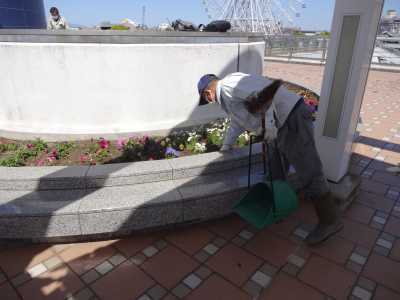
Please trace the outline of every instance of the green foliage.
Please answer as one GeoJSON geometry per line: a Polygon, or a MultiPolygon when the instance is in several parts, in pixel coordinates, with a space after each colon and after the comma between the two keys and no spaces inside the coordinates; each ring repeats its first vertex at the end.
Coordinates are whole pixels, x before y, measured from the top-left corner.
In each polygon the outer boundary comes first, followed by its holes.
{"type": "Polygon", "coordinates": [[[55,147],[57,151],[58,155],[60,159],[68,157],[72,151],[75,146],[73,143],[67,142],[63,142],[65,143],[59,143],[55,145],[55,147]]]}
{"type": "Polygon", "coordinates": [[[293,35],[296,36],[305,36],[305,34],[303,32],[299,31],[297,31],[297,30],[293,32],[293,35]]]}
{"type": "Polygon", "coordinates": [[[111,30],[129,30],[129,27],[121,25],[113,25],[111,28],[111,30]]]}
{"type": "Polygon", "coordinates": [[[48,147],[47,143],[41,140],[41,139],[37,139],[33,142],[32,143],[33,147],[35,152],[36,152],[36,155],[41,152],[45,151],[48,147]]]}
{"type": "Polygon", "coordinates": [[[321,31],[320,36],[325,37],[330,37],[331,33],[330,35],[330,32],[326,31],[323,32],[322,33],[321,31]]]}
{"type": "Polygon", "coordinates": [[[14,154],[4,159],[0,160],[0,166],[5,167],[20,167],[25,165],[24,161],[21,156],[17,154],[14,154]]]}
{"type": "Polygon", "coordinates": [[[248,145],[249,143],[250,136],[248,136],[250,135],[246,132],[242,134],[238,137],[237,144],[239,147],[243,147],[248,145]]]}
{"type": "Polygon", "coordinates": [[[16,151],[19,147],[19,145],[14,143],[6,143],[4,144],[0,144],[0,153],[8,152],[12,152],[16,151]]]}

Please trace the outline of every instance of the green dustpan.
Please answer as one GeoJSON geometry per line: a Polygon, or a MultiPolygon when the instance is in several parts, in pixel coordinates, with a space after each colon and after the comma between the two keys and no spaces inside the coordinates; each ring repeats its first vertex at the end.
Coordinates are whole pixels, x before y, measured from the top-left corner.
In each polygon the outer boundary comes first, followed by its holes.
{"type": "Polygon", "coordinates": [[[234,208],[234,211],[242,217],[245,220],[257,228],[261,229],[267,226],[275,223],[285,218],[298,209],[298,201],[296,193],[293,190],[285,181],[273,181],[273,189],[271,189],[269,184],[263,183],[259,183],[252,187],[249,191],[234,208]]]}
{"type": "MultiPolygon", "coordinates": [[[[252,140],[250,140],[249,169],[249,192],[234,206],[233,210],[242,218],[257,228],[261,229],[267,226],[275,223],[285,218],[298,209],[298,199],[296,194],[292,187],[287,182],[279,180],[272,181],[272,175],[270,172],[270,183],[259,183],[250,188],[251,161],[252,145],[252,140]]],[[[263,145],[264,161],[264,172],[265,170],[265,144],[263,145]]],[[[269,163],[271,160],[269,157],[269,163]]]]}

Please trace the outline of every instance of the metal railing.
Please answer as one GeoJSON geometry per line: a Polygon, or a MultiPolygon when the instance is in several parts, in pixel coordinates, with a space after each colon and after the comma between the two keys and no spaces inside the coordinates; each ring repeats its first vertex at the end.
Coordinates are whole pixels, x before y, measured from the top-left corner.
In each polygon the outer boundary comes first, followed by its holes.
{"type": "MultiPolygon", "coordinates": [[[[284,58],[290,60],[295,59],[306,60],[323,63],[326,62],[328,52],[329,38],[316,36],[308,37],[284,36],[266,37],[266,44],[265,57],[275,57],[284,58]]],[[[398,43],[394,42],[389,43],[383,39],[377,38],[376,48],[372,60],[372,64],[389,65],[400,66],[400,38],[398,43]]]]}

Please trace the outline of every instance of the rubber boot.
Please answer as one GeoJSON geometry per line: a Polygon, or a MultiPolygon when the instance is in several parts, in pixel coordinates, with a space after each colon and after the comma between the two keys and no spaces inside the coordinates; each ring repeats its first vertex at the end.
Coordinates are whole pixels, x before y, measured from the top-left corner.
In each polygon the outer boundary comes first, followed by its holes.
{"type": "Polygon", "coordinates": [[[316,245],[323,242],[343,229],[344,226],[341,219],[339,209],[333,196],[330,192],[329,194],[313,202],[319,221],[319,223],[315,229],[309,234],[305,240],[306,243],[311,246],[316,245]]]}

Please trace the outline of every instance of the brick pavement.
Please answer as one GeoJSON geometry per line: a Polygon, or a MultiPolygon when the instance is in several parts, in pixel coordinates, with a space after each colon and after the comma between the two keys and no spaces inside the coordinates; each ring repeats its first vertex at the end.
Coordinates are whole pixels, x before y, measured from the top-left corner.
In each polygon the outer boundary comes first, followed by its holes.
{"type": "MultiPolygon", "coordinates": [[[[262,230],[256,230],[235,216],[179,230],[143,234],[119,240],[65,245],[47,245],[20,247],[0,250],[0,299],[142,299],[296,299],[400,299],[400,177],[386,173],[385,168],[400,161],[400,74],[373,71],[370,75],[361,116],[360,137],[354,147],[351,170],[363,177],[361,191],[355,202],[345,214],[345,229],[335,238],[316,248],[308,248],[302,242],[315,218],[310,204],[302,203],[299,211],[283,222],[262,230]]],[[[321,81],[322,67],[269,63],[265,71],[269,76],[282,78],[318,88],[321,81]]]]}

